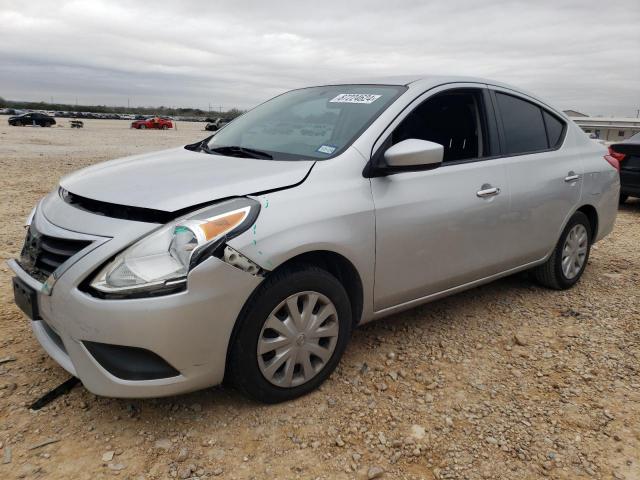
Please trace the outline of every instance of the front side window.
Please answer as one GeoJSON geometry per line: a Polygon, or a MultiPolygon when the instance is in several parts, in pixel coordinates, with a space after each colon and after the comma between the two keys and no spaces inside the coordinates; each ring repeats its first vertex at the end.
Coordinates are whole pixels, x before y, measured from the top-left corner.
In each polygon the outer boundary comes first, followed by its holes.
{"type": "Polygon", "coordinates": [[[428,99],[414,109],[398,126],[392,134],[391,145],[407,139],[418,139],[430,141],[440,144],[444,147],[443,163],[480,158],[489,155],[488,139],[481,93],[480,91],[464,89],[442,93],[428,99]]]}
{"type": "Polygon", "coordinates": [[[253,155],[257,158],[271,158],[281,160],[327,159],[340,154],[400,95],[405,91],[407,87],[380,85],[349,85],[314,87],[291,91],[267,101],[225,126],[207,144],[207,153],[242,156],[253,155]]]}

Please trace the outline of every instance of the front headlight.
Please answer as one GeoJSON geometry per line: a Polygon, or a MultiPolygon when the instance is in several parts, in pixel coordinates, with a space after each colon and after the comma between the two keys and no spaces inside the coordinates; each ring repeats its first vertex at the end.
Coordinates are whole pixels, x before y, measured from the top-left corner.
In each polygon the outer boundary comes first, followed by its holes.
{"type": "Polygon", "coordinates": [[[93,289],[106,294],[126,294],[138,292],[173,290],[185,284],[188,271],[212,253],[227,240],[247,230],[256,220],[260,207],[259,202],[248,198],[237,198],[199,210],[163,226],[126,249],[100,271],[90,284],[93,289]]]}

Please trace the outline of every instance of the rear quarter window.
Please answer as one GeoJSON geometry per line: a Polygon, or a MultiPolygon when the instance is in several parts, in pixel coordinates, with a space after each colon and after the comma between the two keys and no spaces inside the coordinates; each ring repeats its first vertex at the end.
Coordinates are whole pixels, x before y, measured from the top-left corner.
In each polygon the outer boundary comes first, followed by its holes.
{"type": "Polygon", "coordinates": [[[555,148],[559,147],[562,141],[564,131],[565,127],[565,123],[560,120],[556,117],[543,109],[543,116],[547,134],[549,146],[551,148],[555,148]]]}

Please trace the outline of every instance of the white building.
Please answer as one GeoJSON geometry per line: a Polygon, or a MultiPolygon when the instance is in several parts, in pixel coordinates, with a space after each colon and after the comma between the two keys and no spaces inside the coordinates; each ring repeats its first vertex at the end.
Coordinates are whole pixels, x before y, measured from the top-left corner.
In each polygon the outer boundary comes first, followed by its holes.
{"type": "Polygon", "coordinates": [[[568,110],[564,112],[572,120],[588,134],[594,138],[597,138],[606,142],[617,142],[628,138],[640,131],[640,118],[626,117],[590,117],[575,111],[568,110]]]}

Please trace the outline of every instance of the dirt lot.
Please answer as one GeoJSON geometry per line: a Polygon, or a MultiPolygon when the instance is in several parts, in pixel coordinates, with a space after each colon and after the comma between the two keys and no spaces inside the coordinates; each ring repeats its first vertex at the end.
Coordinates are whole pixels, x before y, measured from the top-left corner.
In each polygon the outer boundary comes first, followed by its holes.
{"type": "Polygon", "coordinates": [[[579,286],[568,292],[549,291],[536,286],[522,274],[368,325],[355,332],[343,363],[319,391],[297,401],[274,406],[258,405],[223,387],[177,397],[156,400],[130,401],[98,398],[79,387],[38,412],[28,410],[29,403],[67,378],[66,373],[44,354],[12,300],[9,270],[3,261],[19,254],[24,233],[22,222],[36,201],[56,186],[59,176],[86,165],[124,155],[176,146],[203,138],[202,124],[178,124],[178,131],[131,131],[125,121],[87,121],[83,130],[71,130],[68,126],[48,129],[8,127],[5,117],[0,117],[1,226],[0,244],[0,478],[169,478],[290,479],[379,478],[426,478],[495,479],[569,478],[640,479],[640,201],[622,207],[614,233],[593,248],[590,264],[579,286]]]}

